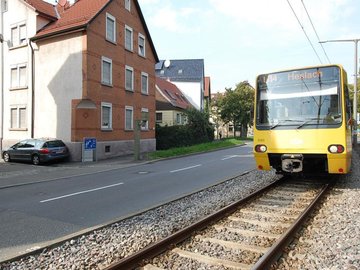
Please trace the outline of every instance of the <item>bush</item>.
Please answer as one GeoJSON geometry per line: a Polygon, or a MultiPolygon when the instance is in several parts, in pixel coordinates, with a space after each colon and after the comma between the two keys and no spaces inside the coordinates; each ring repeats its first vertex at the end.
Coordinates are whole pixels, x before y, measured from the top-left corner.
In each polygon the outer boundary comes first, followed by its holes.
{"type": "Polygon", "coordinates": [[[156,146],[157,150],[163,150],[178,147],[188,146],[192,145],[206,142],[210,142],[214,140],[214,130],[213,126],[209,123],[208,118],[206,114],[195,109],[187,110],[187,120],[188,124],[183,126],[167,126],[163,127],[156,125],[156,146]]]}

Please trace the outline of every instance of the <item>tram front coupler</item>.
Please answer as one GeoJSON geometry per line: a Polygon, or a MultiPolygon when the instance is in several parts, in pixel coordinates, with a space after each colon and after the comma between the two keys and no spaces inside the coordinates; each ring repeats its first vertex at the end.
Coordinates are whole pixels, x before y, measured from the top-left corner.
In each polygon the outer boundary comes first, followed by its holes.
{"type": "Polygon", "coordinates": [[[302,172],[303,170],[303,155],[301,154],[283,154],[281,157],[282,170],[285,172],[291,173],[295,173],[302,172]]]}

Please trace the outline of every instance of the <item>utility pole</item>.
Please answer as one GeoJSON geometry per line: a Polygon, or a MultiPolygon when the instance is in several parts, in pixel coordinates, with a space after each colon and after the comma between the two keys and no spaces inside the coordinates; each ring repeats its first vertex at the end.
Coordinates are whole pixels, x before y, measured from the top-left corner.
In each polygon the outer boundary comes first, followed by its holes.
{"type": "Polygon", "coordinates": [[[342,39],[340,40],[331,40],[321,41],[318,43],[337,42],[354,42],[355,47],[354,66],[354,89],[353,108],[353,118],[355,122],[353,128],[354,126],[353,135],[353,140],[354,144],[357,144],[357,125],[358,121],[357,116],[357,86],[358,66],[358,43],[360,39],[342,39]]]}

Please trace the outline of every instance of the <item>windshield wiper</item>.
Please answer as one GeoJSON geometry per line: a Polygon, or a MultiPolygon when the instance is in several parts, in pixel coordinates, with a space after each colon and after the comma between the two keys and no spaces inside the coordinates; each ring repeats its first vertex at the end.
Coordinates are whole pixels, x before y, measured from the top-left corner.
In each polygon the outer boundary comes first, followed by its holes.
{"type": "Polygon", "coordinates": [[[308,119],[299,125],[297,128],[298,129],[302,128],[303,126],[311,122],[316,120],[317,121],[321,120],[318,118],[310,118],[308,119]]]}
{"type": "Polygon", "coordinates": [[[289,119],[286,119],[282,120],[275,124],[270,127],[270,129],[273,129],[287,122],[301,122],[301,120],[289,119]]]}

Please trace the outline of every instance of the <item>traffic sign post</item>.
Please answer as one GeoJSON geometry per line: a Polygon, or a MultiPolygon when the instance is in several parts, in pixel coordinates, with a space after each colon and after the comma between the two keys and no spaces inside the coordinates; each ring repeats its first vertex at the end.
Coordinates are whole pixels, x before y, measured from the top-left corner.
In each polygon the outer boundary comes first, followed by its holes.
{"type": "Polygon", "coordinates": [[[83,139],[82,150],[82,162],[91,162],[96,161],[96,145],[97,143],[96,138],[85,138],[83,139]]]}

